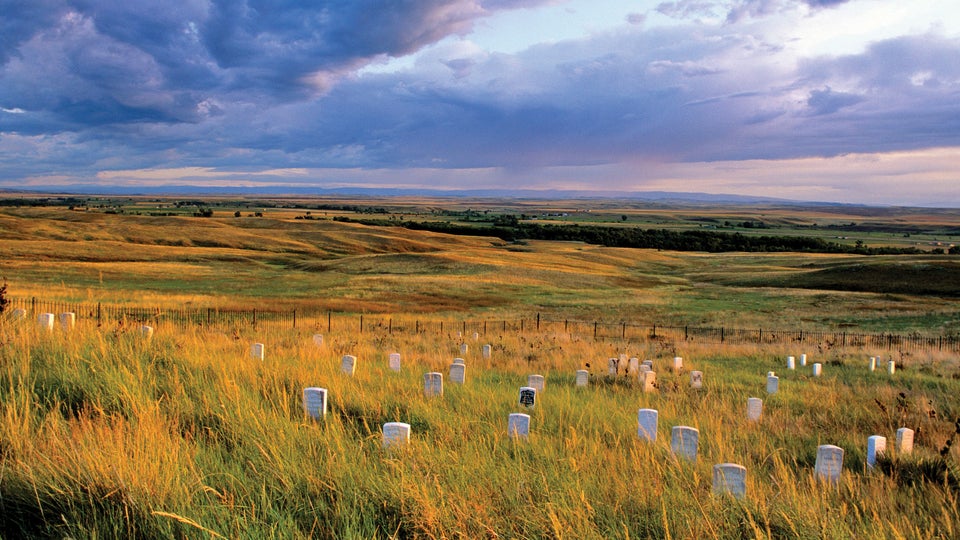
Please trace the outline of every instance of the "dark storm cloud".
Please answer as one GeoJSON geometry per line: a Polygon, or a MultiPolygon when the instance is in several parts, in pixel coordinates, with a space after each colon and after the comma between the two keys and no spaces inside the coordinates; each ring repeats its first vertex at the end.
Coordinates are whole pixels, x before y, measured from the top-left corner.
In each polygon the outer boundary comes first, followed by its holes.
{"type": "Polygon", "coordinates": [[[110,123],[169,122],[196,122],[222,111],[225,103],[250,102],[265,106],[286,101],[308,99],[326,90],[342,76],[377,57],[404,55],[451,34],[467,32],[475,19],[489,15],[492,11],[537,4],[531,1],[492,1],[484,4],[468,0],[361,0],[321,3],[250,0],[185,0],[162,3],[139,0],[94,0],[18,2],[3,0],[0,39],[0,107],[25,109],[31,118],[14,124],[47,125],[51,131],[110,123]]]}

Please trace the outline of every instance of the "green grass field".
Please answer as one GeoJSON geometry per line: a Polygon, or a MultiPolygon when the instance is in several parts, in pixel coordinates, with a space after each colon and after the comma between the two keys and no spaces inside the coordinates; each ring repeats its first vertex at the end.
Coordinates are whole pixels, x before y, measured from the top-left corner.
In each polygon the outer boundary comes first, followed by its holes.
{"type": "MultiPolygon", "coordinates": [[[[182,328],[160,323],[152,340],[145,340],[135,325],[82,319],[73,331],[40,331],[32,314],[20,320],[0,314],[0,538],[952,538],[960,535],[958,460],[960,365],[955,354],[840,348],[804,350],[795,345],[716,346],[664,339],[622,340],[530,328],[459,337],[456,329],[390,333],[375,324],[362,333],[338,326],[316,347],[311,324],[182,328]],[[534,372],[546,376],[526,442],[507,435],[507,416],[518,411],[517,391],[534,372]],[[655,361],[658,389],[645,394],[634,375],[607,375],[607,359],[622,354],[655,361]],[[467,384],[446,384],[442,398],[423,395],[423,373],[447,370],[466,339],[467,384]],[[712,467],[728,461],[748,468],[745,499],[712,493],[712,467]],[[845,450],[844,471],[837,485],[819,482],[813,472],[817,445],[836,444],[845,450]],[[699,457],[693,464],[671,454],[669,429],[682,424],[700,429],[699,457]],[[330,390],[329,412],[321,423],[309,419],[301,407],[302,391],[313,385],[330,390]],[[380,441],[383,422],[409,422],[413,431],[409,446],[385,450],[380,441]],[[636,437],[639,408],[659,410],[658,439],[651,444],[636,437]],[[866,439],[873,434],[888,437],[888,452],[873,471],[866,467],[866,439]],[[823,366],[823,377],[812,377],[810,365],[787,371],[785,356],[805,354],[823,366]],[[897,452],[894,436],[900,426],[917,432],[913,454],[897,452]],[[749,396],[765,400],[761,422],[745,419],[749,396]],[[340,374],[340,358],[347,353],[359,358],[355,376],[340,374]],[[404,366],[398,374],[386,367],[388,353],[401,352],[404,366]],[[766,372],[780,375],[780,392],[766,395],[766,372]],[[589,365],[591,385],[575,387],[574,372],[589,365]],[[704,371],[704,388],[690,389],[689,370],[704,371]],[[263,362],[249,357],[254,341],[267,346],[263,362]],[[684,357],[684,372],[668,369],[675,355],[684,357]],[[866,370],[868,357],[882,356],[877,372],[866,370]],[[483,343],[493,346],[489,361],[478,354],[483,343]],[[897,361],[894,376],[884,370],[887,360],[897,361]]],[[[951,335],[960,331],[956,307],[956,258],[948,255],[884,256],[660,252],[557,242],[518,243],[295,218],[302,210],[267,210],[263,218],[149,216],[43,207],[0,209],[4,273],[10,296],[145,306],[276,307],[409,319],[511,317],[542,312],[546,318],[770,328],[848,329],[951,335]]]]}

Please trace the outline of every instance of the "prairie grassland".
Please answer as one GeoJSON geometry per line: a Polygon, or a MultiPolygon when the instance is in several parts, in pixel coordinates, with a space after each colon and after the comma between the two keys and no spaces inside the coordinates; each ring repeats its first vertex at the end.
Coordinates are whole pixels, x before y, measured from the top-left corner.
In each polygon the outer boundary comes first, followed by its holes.
{"type": "Polygon", "coordinates": [[[954,300],[960,293],[960,262],[949,256],[871,257],[845,255],[689,253],[599,247],[569,242],[508,243],[492,238],[454,236],[319,220],[311,221],[267,217],[250,219],[132,216],[31,208],[0,210],[0,232],[3,236],[3,274],[10,282],[9,295],[66,301],[98,301],[163,307],[184,306],[231,308],[257,306],[270,308],[357,313],[431,313],[439,315],[509,316],[537,312],[570,319],[777,328],[856,326],[865,331],[913,331],[948,334],[960,331],[954,300]]]}
{"type": "Polygon", "coordinates": [[[809,367],[786,371],[784,356],[808,351],[752,347],[714,349],[675,343],[596,342],[561,334],[499,333],[465,337],[469,352],[461,355],[457,334],[332,333],[317,348],[309,331],[273,327],[181,330],[161,325],[149,342],[133,330],[97,328],[84,320],[72,331],[41,332],[33,321],[0,319],[0,533],[3,537],[452,538],[948,538],[960,535],[955,439],[960,371],[956,358],[926,353],[901,362],[895,375],[865,370],[868,351],[844,350],[808,360],[823,363],[824,376],[812,378],[809,367]],[[532,411],[530,440],[513,440],[506,432],[507,414],[518,411],[517,392],[532,372],[546,375],[546,388],[532,411]],[[623,354],[655,360],[659,390],[642,394],[633,376],[606,376],[606,359],[623,354]],[[735,462],[748,467],[747,496],[742,500],[711,494],[713,464],[735,462]],[[812,473],[817,445],[830,443],[846,450],[843,477],[837,486],[818,482],[812,473]],[[446,381],[443,397],[425,398],[422,375],[430,370],[444,372],[457,355],[467,358],[467,383],[461,387],[446,381]],[[700,458],[693,464],[672,457],[668,433],[677,424],[700,429],[700,458]],[[321,423],[308,419],[301,408],[302,389],[317,385],[330,390],[330,411],[321,423]],[[380,427],[389,420],[410,423],[413,434],[408,448],[381,449],[380,427]],[[637,439],[637,409],[659,409],[658,441],[651,444],[637,439]],[[876,434],[888,436],[887,457],[874,472],[865,467],[866,437],[876,434]],[[901,456],[894,448],[894,432],[903,425],[917,430],[915,453],[901,456]],[[763,420],[753,424],[744,418],[747,397],[764,398],[763,420]],[[347,353],[359,357],[355,377],[340,374],[340,357],[347,353]],[[779,393],[765,395],[765,373],[773,369],[781,376],[779,393]],[[574,387],[574,371],[589,365],[592,382],[588,388],[574,387]],[[400,373],[389,371],[385,357],[393,351],[404,355],[400,373]],[[703,390],[690,389],[688,370],[704,371],[703,390]],[[685,372],[673,373],[666,368],[675,354],[683,355],[685,372]],[[248,356],[253,341],[266,344],[263,362],[248,356]],[[490,360],[480,357],[481,344],[493,346],[490,360]]]}

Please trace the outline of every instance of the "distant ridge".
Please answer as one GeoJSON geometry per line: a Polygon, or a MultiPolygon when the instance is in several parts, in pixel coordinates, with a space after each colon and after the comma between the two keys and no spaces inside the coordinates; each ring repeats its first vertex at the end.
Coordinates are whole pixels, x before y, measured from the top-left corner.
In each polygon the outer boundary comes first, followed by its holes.
{"type": "Polygon", "coordinates": [[[559,190],[507,189],[478,189],[374,188],[349,187],[331,188],[279,186],[275,187],[216,187],[187,185],[167,186],[94,186],[79,184],[75,185],[46,186],[42,189],[3,190],[7,193],[20,193],[33,196],[44,194],[129,196],[222,196],[271,197],[295,196],[302,197],[318,196],[423,197],[452,198],[573,199],[612,199],[669,203],[757,204],[836,205],[841,203],[802,201],[730,194],[717,194],[690,192],[644,191],[559,190]]]}

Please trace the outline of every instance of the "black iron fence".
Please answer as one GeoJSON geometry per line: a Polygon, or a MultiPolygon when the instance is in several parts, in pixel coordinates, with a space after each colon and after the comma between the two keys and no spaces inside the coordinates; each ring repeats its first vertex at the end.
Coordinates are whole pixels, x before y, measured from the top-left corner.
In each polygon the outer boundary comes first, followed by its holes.
{"type": "Polygon", "coordinates": [[[312,328],[319,332],[344,331],[375,333],[459,333],[465,337],[475,333],[481,336],[509,333],[560,333],[599,340],[650,341],[742,345],[801,345],[825,348],[861,348],[905,351],[918,350],[933,350],[960,353],[960,335],[925,335],[918,333],[873,333],[831,330],[814,330],[750,329],[721,327],[677,326],[624,322],[611,322],[545,318],[538,314],[512,319],[453,320],[421,319],[414,316],[392,316],[346,313],[316,310],[221,309],[215,308],[156,308],[96,303],[74,303],[42,300],[35,298],[11,298],[7,311],[21,310],[34,317],[41,313],[75,313],[78,321],[95,321],[98,326],[125,324],[171,324],[179,326],[244,327],[267,323],[295,328],[312,328]]]}

